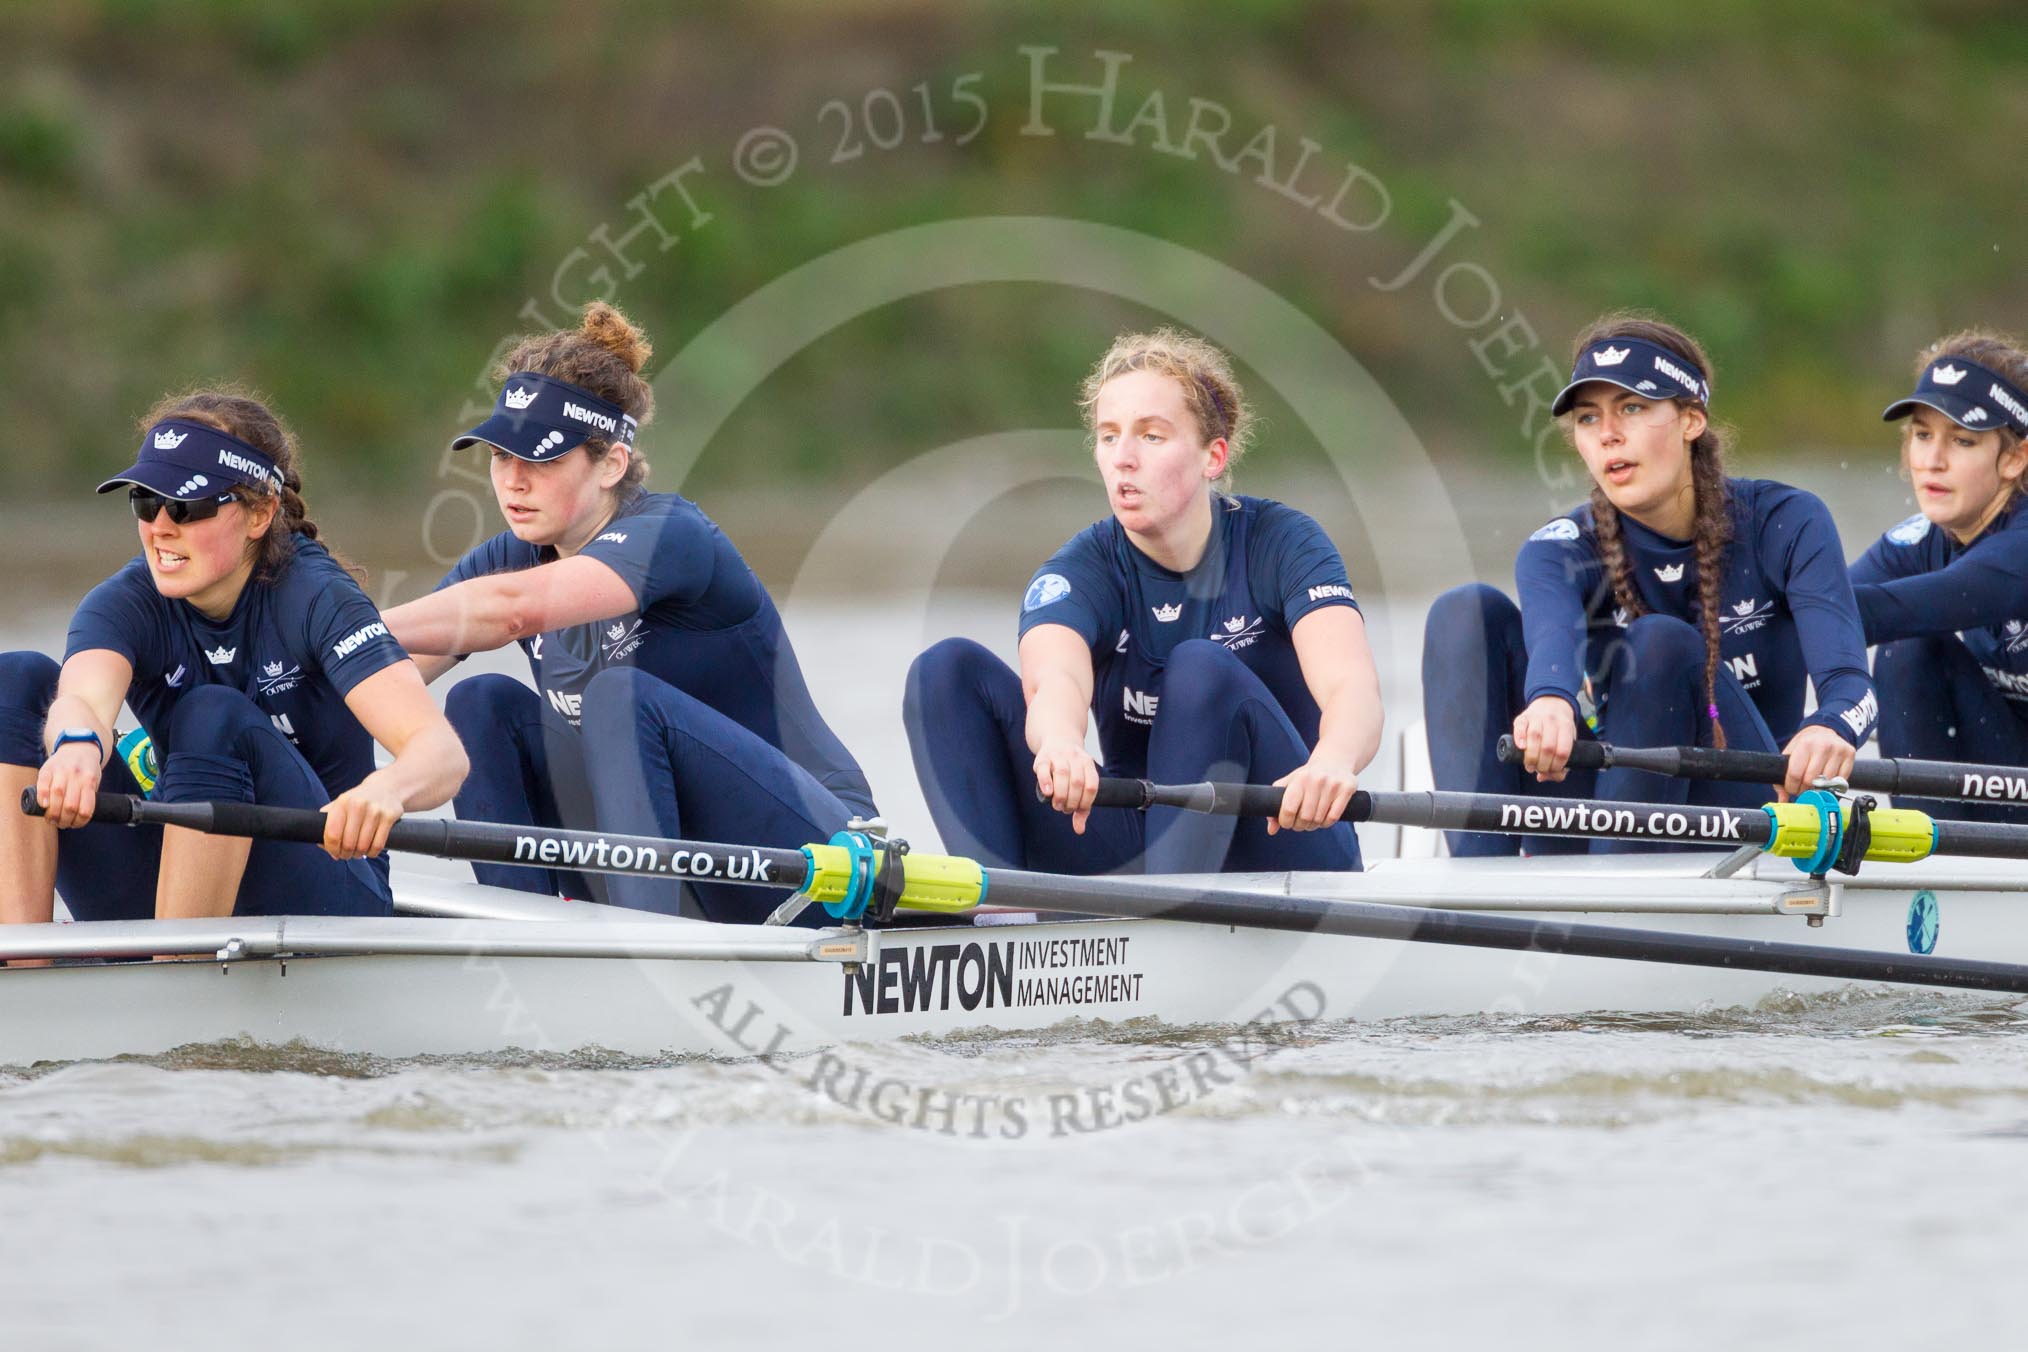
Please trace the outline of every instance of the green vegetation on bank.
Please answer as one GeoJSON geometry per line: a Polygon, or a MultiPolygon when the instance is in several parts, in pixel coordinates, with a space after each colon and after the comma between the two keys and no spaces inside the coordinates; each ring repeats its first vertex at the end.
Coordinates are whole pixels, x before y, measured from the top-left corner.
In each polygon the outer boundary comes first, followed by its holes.
{"type": "MultiPolygon", "coordinates": [[[[531,301],[551,314],[618,272],[565,264],[599,226],[625,231],[630,200],[697,156],[698,227],[666,192],[660,214],[682,237],[611,290],[671,356],[745,298],[797,266],[894,229],[975,215],[1049,215],[1131,228],[1203,253],[1257,280],[1326,326],[1371,370],[1431,445],[1520,458],[1531,452],[1509,407],[1427,284],[1384,293],[1367,281],[1401,270],[1462,204],[1478,221],[1441,260],[1481,264],[1559,362],[1568,332],[1602,307],[1651,304],[1700,333],[1715,352],[1721,407],[1755,450],[1882,442],[1874,412],[1901,384],[1916,345],[1966,322],[2028,327],[2019,149],[2028,138],[2028,14],[2013,4],[1710,3],[1700,7],[1456,0],[1349,5],[1080,0],[1002,8],[780,0],[680,14],[646,0],[550,5],[376,0],[72,0],[0,10],[10,75],[0,88],[0,422],[9,432],[6,479],[16,494],[73,493],[131,450],[133,418],[166,389],[227,376],[268,390],[306,436],[317,482],[378,494],[428,481],[495,344],[531,301]],[[1203,155],[1162,154],[1146,127],[1127,145],[1091,138],[1093,100],[1055,95],[1043,104],[1055,136],[1025,135],[1034,45],[1057,47],[1049,78],[1085,84],[1101,76],[1100,49],[1124,52],[1116,127],[1160,90],[1173,144],[1202,99],[1231,115],[1228,154],[1271,125],[1284,171],[1309,138],[1320,191],[1355,163],[1386,187],[1387,220],[1355,233],[1203,155]],[[779,186],[752,186],[732,170],[734,146],[760,123],[793,133],[801,159],[779,186]],[[959,89],[984,100],[985,127],[960,147],[975,110],[959,89]],[[901,111],[897,144],[882,150],[888,104],[901,111]]],[[[792,357],[725,423],[688,482],[849,482],[959,437],[1069,423],[1075,381],[1117,327],[1163,318],[1093,292],[1011,283],[929,293],[862,314],[792,357]]],[[[1305,437],[1271,397],[1263,461],[1305,453],[1305,437]]]]}

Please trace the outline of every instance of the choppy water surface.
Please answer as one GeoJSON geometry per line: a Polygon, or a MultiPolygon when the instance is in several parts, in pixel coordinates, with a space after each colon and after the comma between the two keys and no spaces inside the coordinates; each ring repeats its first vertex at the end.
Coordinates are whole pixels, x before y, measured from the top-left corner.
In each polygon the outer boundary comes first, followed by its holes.
{"type": "MultiPolygon", "coordinates": [[[[601,1058],[388,1062],[293,1048],[202,1046],[155,1059],[0,1070],[0,1197],[10,1346],[94,1347],[175,1341],[212,1347],[353,1346],[369,1339],[522,1348],[783,1342],[881,1348],[918,1336],[999,1347],[1117,1327],[1198,1344],[1612,1346],[1889,1345],[2019,1327],[2018,1267],[2028,1243],[2028,1008],[1977,998],[1867,992],[1672,1017],[1468,1018],[1306,1026],[1205,1097],[1148,1120],[1088,1133],[1037,1127],[1019,1137],[884,1124],[757,1062],[601,1058]]],[[[1089,1096],[1229,1040],[1229,1030],[1066,1025],[1048,1034],[867,1047],[863,1059],[950,1096],[1089,1096]]]]}

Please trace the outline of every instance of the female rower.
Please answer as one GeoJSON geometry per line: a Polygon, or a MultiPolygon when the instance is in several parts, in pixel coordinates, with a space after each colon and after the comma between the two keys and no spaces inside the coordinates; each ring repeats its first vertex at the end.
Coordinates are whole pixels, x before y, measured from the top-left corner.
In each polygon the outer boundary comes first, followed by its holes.
{"type": "Polygon", "coordinates": [[[58,888],[75,918],[88,920],[252,914],[389,914],[392,907],[384,842],[404,810],[433,807],[449,799],[466,771],[465,754],[421,679],[354,578],[326,551],[304,509],[294,435],[259,400],[234,390],[206,390],[167,399],[147,415],[137,464],[98,486],[101,493],[127,485],[142,554],[89,593],[73,616],[62,668],[39,652],[0,655],[0,794],[9,805],[32,783],[46,818],[0,811],[0,920],[48,921],[58,888]],[[180,801],[253,802],[326,811],[324,847],[92,824],[94,794],[102,789],[180,801]],[[134,710],[160,764],[159,783],[146,756],[115,756],[114,722],[124,701],[134,710]],[[375,740],[393,754],[392,764],[374,770],[375,740]]]}
{"type": "MultiPolygon", "coordinates": [[[[448,714],[473,756],[474,771],[454,802],[460,818],[786,847],[827,839],[855,816],[875,815],[868,784],[858,765],[818,713],[772,600],[731,543],[694,503],[674,494],[644,491],[648,463],[633,449],[638,428],[652,416],[653,395],[640,373],[652,350],[641,332],[609,304],[593,303],[576,329],[519,338],[494,371],[501,386],[495,413],[451,446],[489,446],[491,481],[508,529],[468,552],[428,596],[388,611],[388,626],[433,678],[464,654],[518,644],[528,657],[536,689],[499,674],[467,678],[448,693],[448,714]]],[[[674,914],[682,907],[679,883],[476,864],[481,882],[674,914]]],[[[691,883],[704,916],[714,920],[758,921],[777,899],[729,883],[691,883]]]]}
{"type": "MultiPolygon", "coordinates": [[[[1576,339],[1573,375],[1552,406],[1594,481],[1590,501],[1534,532],[1515,562],[1520,605],[1484,584],[1461,587],[1438,597],[1427,619],[1423,664],[1425,711],[1434,779],[1439,788],[1676,803],[1756,805],[1766,800],[1762,786],[1700,783],[1631,771],[1567,772],[1572,745],[1592,732],[1626,746],[1700,745],[1785,752],[1789,770],[1781,791],[1794,796],[1819,777],[1846,775],[1877,714],[1859,622],[1835,527],[1824,505],[1810,493],[1769,481],[1728,478],[1722,465],[1727,435],[1709,419],[1709,361],[1692,338],[1651,316],[1616,312],[1593,323],[1576,339]],[[1500,763],[1494,740],[1510,727],[1525,757],[1521,766],[1500,763]],[[1805,678],[1816,686],[1817,710],[1803,718],[1805,678]]],[[[1518,837],[1452,832],[1454,855],[1513,854],[1518,837]]],[[[1581,851],[1584,843],[1530,842],[1537,853],[1581,851]]],[[[1599,841],[1600,852],[1645,847],[1599,841]]]]}
{"type": "MultiPolygon", "coordinates": [[[[2028,517],[2019,495],[2028,459],[2028,352],[2017,340],[1976,328],[1945,337],[1919,354],[1915,392],[1886,409],[1885,420],[1903,420],[1900,459],[1915,488],[1919,512],[1887,532],[1853,565],[1850,573],[1869,644],[1878,644],[1873,671],[1880,698],[1879,745],[1884,756],[2028,765],[2028,517]]],[[[1923,801],[1931,815],[1977,820],[2028,821],[2028,809],[2000,805],[1923,801]]]]}
{"type": "Polygon", "coordinates": [[[1313,519],[1280,503],[1222,492],[1246,444],[1252,419],[1224,353],[1191,334],[1164,330],[1120,337],[1084,382],[1080,402],[1113,515],[1072,538],[1033,576],[1020,612],[1020,677],[980,644],[952,638],[929,648],[910,669],[904,712],[917,771],[946,848],[1004,866],[1087,874],[1140,867],[1151,873],[1359,868],[1359,848],[1351,826],[1338,821],[1378,744],[1382,720],[1377,675],[1341,556],[1313,519]],[[1212,778],[1284,785],[1284,808],[1275,822],[1113,809],[1092,809],[1100,769],[1085,748],[1087,717],[1095,715],[1107,774],[1181,783],[1212,778]]]}

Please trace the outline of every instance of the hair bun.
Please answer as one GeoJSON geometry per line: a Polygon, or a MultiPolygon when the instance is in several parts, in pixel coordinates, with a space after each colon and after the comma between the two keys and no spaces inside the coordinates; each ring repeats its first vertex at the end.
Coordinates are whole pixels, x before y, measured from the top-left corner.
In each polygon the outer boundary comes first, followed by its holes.
{"type": "Polygon", "coordinates": [[[615,307],[605,301],[593,301],[586,306],[580,328],[583,336],[613,353],[635,373],[639,373],[652,355],[652,346],[640,329],[615,307]]]}

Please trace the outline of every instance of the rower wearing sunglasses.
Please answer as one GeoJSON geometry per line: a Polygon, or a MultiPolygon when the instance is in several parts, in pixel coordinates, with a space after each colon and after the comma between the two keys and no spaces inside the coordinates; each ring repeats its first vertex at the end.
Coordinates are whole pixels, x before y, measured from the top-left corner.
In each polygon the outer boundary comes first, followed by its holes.
{"type": "Polygon", "coordinates": [[[73,615],[62,667],[38,652],[0,654],[0,791],[10,803],[33,784],[45,818],[0,811],[0,921],[48,921],[56,889],[78,920],[241,914],[386,915],[392,908],[384,849],[389,827],[405,812],[447,802],[466,774],[460,742],[358,582],[320,543],[301,499],[297,444],[287,427],[258,400],[232,391],[201,391],[163,401],[146,419],[137,463],[99,486],[101,494],[125,487],[137,524],[141,554],[91,591],[73,615]],[[173,801],[223,801],[324,809],[329,817],[323,847],[91,823],[94,794],[103,789],[173,801]],[[145,738],[115,739],[114,725],[123,701],[135,712],[145,738]],[[392,763],[375,770],[373,742],[392,753],[392,763]]]}

